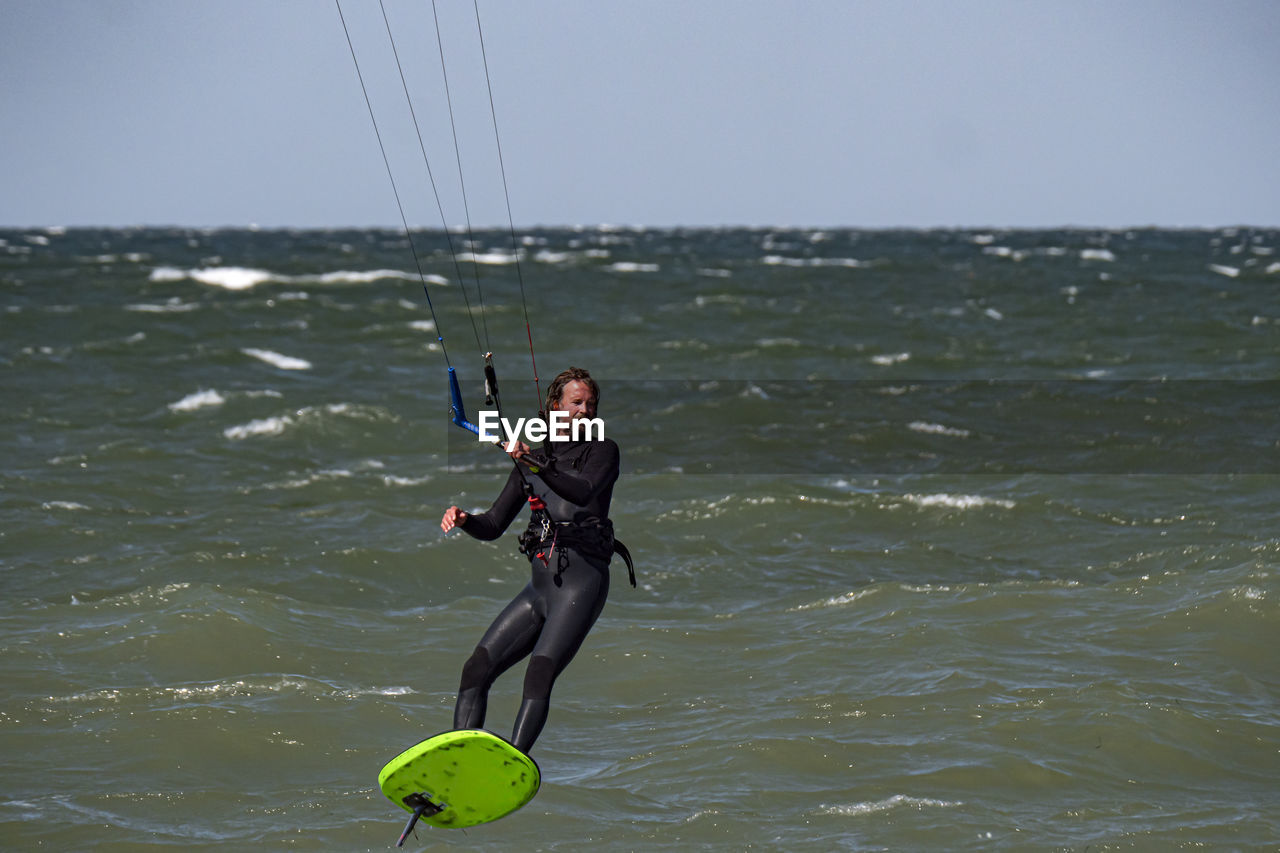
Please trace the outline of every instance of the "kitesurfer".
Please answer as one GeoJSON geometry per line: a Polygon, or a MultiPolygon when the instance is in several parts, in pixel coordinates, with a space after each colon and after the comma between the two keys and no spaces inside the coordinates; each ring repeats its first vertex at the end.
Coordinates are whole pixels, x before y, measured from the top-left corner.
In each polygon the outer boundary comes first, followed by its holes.
{"type": "MultiPolygon", "coordinates": [[[[609,565],[613,552],[623,555],[630,569],[632,564],[625,548],[614,539],[609,513],[613,487],[619,476],[619,448],[612,439],[547,441],[542,452],[518,442],[509,453],[516,466],[490,510],[476,515],[452,506],[444,513],[440,526],[446,533],[455,527],[480,540],[495,540],[508,528],[526,502],[533,508],[529,526],[520,539],[520,549],[530,560],[532,580],[496,617],[463,667],[454,718],[455,729],[483,727],[489,689],[499,676],[528,655],[521,704],[515,720],[511,743],[528,753],[546,722],[553,683],[573,658],[601,612],[609,592],[609,565]]],[[[546,412],[566,412],[569,420],[595,419],[600,396],[599,386],[585,369],[571,367],[554,378],[546,393],[546,412]]]]}

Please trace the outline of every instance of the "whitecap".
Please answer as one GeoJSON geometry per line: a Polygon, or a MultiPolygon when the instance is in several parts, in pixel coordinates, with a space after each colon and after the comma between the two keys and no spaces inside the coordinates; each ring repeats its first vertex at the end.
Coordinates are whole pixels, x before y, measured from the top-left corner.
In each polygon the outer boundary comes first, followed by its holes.
{"type": "Polygon", "coordinates": [[[991,319],[999,321],[1004,319],[1004,315],[996,309],[988,307],[984,310],[984,314],[991,319]]]}
{"type": "Polygon", "coordinates": [[[788,612],[796,612],[831,607],[836,607],[850,604],[874,593],[875,587],[869,587],[861,590],[853,591],[819,601],[790,608],[788,612]]]}
{"type": "Polygon", "coordinates": [[[886,799],[874,802],[867,801],[848,805],[822,806],[818,813],[828,815],[851,816],[860,816],[883,812],[902,807],[913,808],[919,811],[926,807],[949,808],[962,805],[962,802],[913,797],[901,794],[896,794],[886,799]]]}
{"type": "Polygon", "coordinates": [[[235,440],[241,440],[256,436],[278,435],[283,433],[285,429],[294,423],[293,419],[286,416],[261,419],[256,419],[248,423],[227,428],[223,433],[224,437],[235,440]]]}
{"type": "Polygon", "coordinates": [[[876,355],[871,358],[872,363],[881,366],[890,366],[894,364],[904,362],[910,359],[911,355],[909,352],[900,352],[902,353],[876,355]]]}
{"type": "Polygon", "coordinates": [[[161,304],[143,303],[128,304],[124,306],[127,311],[142,313],[183,313],[196,310],[200,307],[198,303],[187,303],[178,298],[174,297],[161,304]]]}
{"type": "Polygon", "coordinates": [[[228,290],[242,290],[249,289],[274,278],[273,274],[263,270],[239,267],[209,267],[188,271],[186,276],[200,283],[212,286],[221,287],[228,290]]]}
{"type": "Polygon", "coordinates": [[[200,390],[185,397],[178,401],[168,404],[169,409],[176,412],[186,412],[208,407],[223,405],[227,401],[215,390],[200,390]]]}
{"type": "Polygon", "coordinates": [[[903,494],[903,499],[919,507],[941,507],[964,510],[991,506],[1006,509],[1013,509],[1017,504],[1013,501],[986,497],[978,495],[956,495],[944,493],[923,495],[915,494],[903,494]]]}
{"type": "MultiPolygon", "coordinates": [[[[385,279],[411,280],[415,281],[419,280],[419,275],[398,270],[386,269],[364,271],[336,271],[313,276],[301,276],[291,277],[286,280],[298,283],[343,284],[354,284],[369,283],[385,279]]],[[[433,278],[439,279],[431,283],[447,284],[449,280],[436,276],[425,276],[429,281],[433,278]]]]}
{"type": "Polygon", "coordinates": [[[1109,262],[1113,262],[1117,259],[1111,251],[1105,249],[1082,249],[1079,256],[1083,260],[1109,262]]]}
{"type": "Polygon", "coordinates": [[[280,354],[272,351],[253,348],[242,348],[241,352],[284,370],[306,370],[311,368],[312,364],[306,360],[280,354]]]}
{"type": "Polygon", "coordinates": [[[506,265],[516,263],[518,259],[518,255],[502,252],[475,253],[469,252],[458,253],[457,260],[461,263],[472,263],[490,265],[506,265]]]}
{"type": "Polygon", "coordinates": [[[1267,274],[1271,274],[1280,273],[1280,262],[1276,262],[1271,264],[1266,267],[1264,272],[1267,274]]]}
{"type": "Polygon", "coordinates": [[[174,267],[162,266],[152,270],[149,276],[149,280],[153,282],[168,282],[184,280],[187,276],[185,272],[174,267]]]}
{"type": "Polygon", "coordinates": [[[1208,267],[1209,270],[1224,276],[1234,278],[1239,276],[1240,272],[1239,268],[1224,265],[1214,264],[1210,264],[1208,267]]]}
{"type": "Polygon", "coordinates": [[[396,475],[384,475],[382,478],[384,485],[391,487],[408,487],[422,485],[432,480],[431,475],[426,475],[419,477],[408,477],[396,475]]]}
{"type": "Polygon", "coordinates": [[[956,437],[969,437],[972,433],[966,429],[950,427],[941,424],[921,421],[913,421],[908,426],[909,429],[916,432],[949,436],[956,437]]]}
{"type": "Polygon", "coordinates": [[[73,501],[50,501],[42,503],[42,509],[47,510],[51,510],[58,509],[75,511],[82,510],[88,510],[89,506],[73,501]]]}
{"type": "Polygon", "coordinates": [[[661,267],[657,264],[630,262],[623,262],[619,261],[614,263],[607,267],[609,271],[624,273],[658,272],[661,267]]]}

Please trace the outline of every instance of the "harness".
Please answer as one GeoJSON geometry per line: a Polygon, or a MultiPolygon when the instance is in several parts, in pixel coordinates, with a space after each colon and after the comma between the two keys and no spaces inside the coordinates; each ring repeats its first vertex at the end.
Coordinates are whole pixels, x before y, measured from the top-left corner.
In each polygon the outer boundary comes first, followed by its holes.
{"type": "Polygon", "coordinates": [[[541,498],[530,493],[528,499],[533,515],[529,528],[518,537],[519,551],[526,556],[540,559],[549,567],[558,547],[560,559],[557,563],[557,577],[568,564],[563,548],[573,548],[586,556],[608,561],[614,553],[620,555],[627,565],[630,584],[633,588],[637,586],[633,560],[626,546],[614,536],[613,526],[611,520],[593,518],[580,522],[558,522],[552,521],[541,498]]]}

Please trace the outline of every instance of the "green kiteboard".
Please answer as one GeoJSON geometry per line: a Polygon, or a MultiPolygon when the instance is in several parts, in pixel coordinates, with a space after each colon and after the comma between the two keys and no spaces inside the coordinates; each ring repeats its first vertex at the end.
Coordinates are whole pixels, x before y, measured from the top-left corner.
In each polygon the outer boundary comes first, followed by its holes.
{"type": "Polygon", "coordinates": [[[413,813],[397,845],[401,846],[418,819],[437,827],[462,828],[496,820],[519,809],[533,798],[540,786],[540,770],[533,759],[502,738],[482,730],[469,729],[445,732],[418,743],[387,763],[379,774],[379,788],[392,802],[413,813]]]}

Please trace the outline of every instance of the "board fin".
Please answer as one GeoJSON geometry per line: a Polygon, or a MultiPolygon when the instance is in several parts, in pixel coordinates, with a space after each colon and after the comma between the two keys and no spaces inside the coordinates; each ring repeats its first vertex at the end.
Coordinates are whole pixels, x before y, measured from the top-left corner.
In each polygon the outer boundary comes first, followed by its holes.
{"type": "Polygon", "coordinates": [[[403,801],[407,807],[412,808],[413,812],[398,840],[396,846],[401,847],[421,817],[438,814],[446,808],[446,804],[433,803],[426,792],[418,792],[405,797],[403,801]]]}

